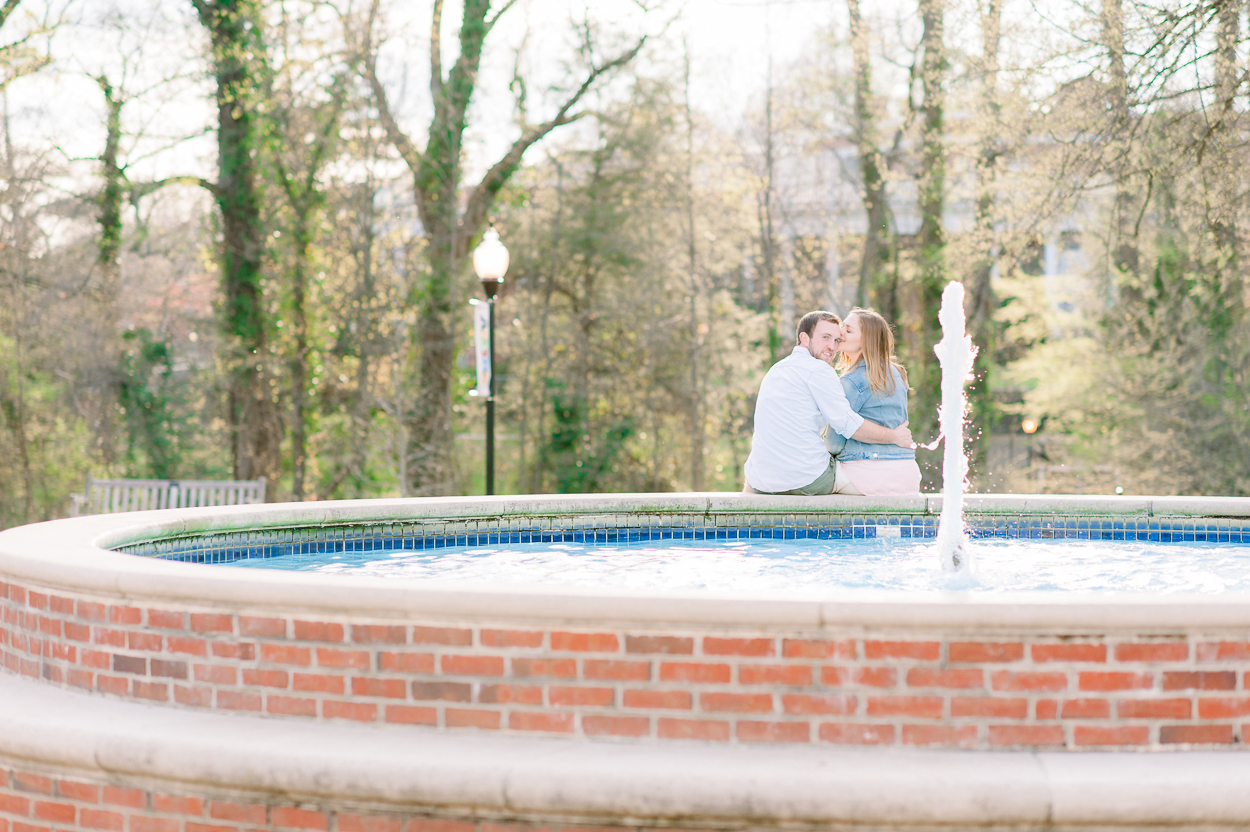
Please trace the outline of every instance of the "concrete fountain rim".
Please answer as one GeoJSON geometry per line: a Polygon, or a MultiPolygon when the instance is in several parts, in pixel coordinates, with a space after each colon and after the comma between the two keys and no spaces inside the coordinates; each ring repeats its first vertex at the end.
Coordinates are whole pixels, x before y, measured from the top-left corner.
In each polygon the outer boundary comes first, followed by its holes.
{"type": "MultiPolygon", "coordinates": [[[[412,581],[401,584],[376,578],[239,569],[155,560],[109,550],[129,543],[190,534],[264,528],[394,522],[433,517],[452,519],[530,516],[606,515],[639,512],[686,514],[733,512],[775,514],[833,512],[938,514],[941,495],[877,499],[834,496],[815,498],[706,493],[529,496],[481,498],[414,498],[184,509],[92,516],[28,525],[0,532],[0,576],[28,580],[45,587],[114,596],[218,606],[307,610],[384,619],[415,615],[451,619],[485,618],[559,622],[713,624],[734,627],[847,627],[992,631],[1049,630],[1150,631],[1250,626],[1250,593],[1187,595],[1016,593],[977,594],[846,591],[815,600],[749,597],[705,592],[608,591],[497,584],[460,584],[412,581]]],[[[966,510],[981,516],[1085,513],[1102,517],[1238,519],[1250,518],[1250,498],[1108,497],[1029,495],[972,495],[965,498],[966,510]]]]}

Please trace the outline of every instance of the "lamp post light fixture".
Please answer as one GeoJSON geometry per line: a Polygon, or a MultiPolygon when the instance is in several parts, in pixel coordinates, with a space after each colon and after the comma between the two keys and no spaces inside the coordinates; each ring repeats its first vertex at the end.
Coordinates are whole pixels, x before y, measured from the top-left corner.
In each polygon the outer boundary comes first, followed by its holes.
{"type": "Polygon", "coordinates": [[[493,225],[483,234],[483,240],[473,252],[474,267],[487,298],[489,330],[490,377],[486,403],[486,495],[494,495],[494,407],[495,375],[493,371],[495,347],[494,328],[494,309],[495,301],[509,264],[509,254],[493,225]]]}

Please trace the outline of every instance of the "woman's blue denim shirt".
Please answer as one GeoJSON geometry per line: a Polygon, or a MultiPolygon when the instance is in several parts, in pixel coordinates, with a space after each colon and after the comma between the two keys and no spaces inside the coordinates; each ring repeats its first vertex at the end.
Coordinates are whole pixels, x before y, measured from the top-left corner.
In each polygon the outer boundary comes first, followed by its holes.
{"type": "MultiPolygon", "coordinates": [[[[895,386],[893,395],[873,391],[870,387],[865,363],[861,360],[853,369],[841,376],[840,380],[851,408],[865,419],[882,425],[888,428],[896,428],[908,420],[908,388],[897,368],[890,367],[895,386]]],[[[848,438],[837,456],[840,461],[915,459],[915,450],[891,444],[871,444],[848,438]]]]}

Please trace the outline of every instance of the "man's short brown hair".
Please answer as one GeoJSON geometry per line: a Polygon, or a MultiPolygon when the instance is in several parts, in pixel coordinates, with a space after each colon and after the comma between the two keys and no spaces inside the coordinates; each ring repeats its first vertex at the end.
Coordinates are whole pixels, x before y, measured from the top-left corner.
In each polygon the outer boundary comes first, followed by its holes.
{"type": "Polygon", "coordinates": [[[820,321],[827,321],[839,326],[841,325],[841,319],[835,314],[831,312],[819,310],[806,313],[799,321],[796,331],[796,342],[800,341],[798,335],[807,334],[811,337],[816,325],[820,321]]]}

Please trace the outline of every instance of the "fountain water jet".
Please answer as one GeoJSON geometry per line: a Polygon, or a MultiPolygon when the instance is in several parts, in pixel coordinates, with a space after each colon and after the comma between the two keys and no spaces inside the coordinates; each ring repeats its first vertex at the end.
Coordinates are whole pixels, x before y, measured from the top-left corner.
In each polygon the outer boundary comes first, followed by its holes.
{"type": "Polygon", "coordinates": [[[952,280],[943,291],[939,317],[944,338],[933,347],[941,367],[941,400],[938,413],[940,433],[945,440],[943,452],[943,497],[937,537],[938,548],[943,570],[949,572],[968,571],[972,565],[963,524],[962,510],[968,465],[963,442],[963,426],[968,406],[964,386],[971,378],[971,372],[977,351],[965,331],[964,288],[961,283],[952,280]]]}

